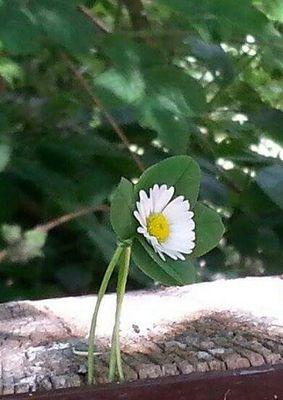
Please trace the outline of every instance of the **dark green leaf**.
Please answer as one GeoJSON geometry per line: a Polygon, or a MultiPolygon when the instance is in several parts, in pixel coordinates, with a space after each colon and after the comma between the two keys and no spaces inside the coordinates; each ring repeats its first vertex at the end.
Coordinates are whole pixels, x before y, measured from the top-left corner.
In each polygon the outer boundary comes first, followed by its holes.
{"type": "Polygon", "coordinates": [[[43,48],[46,37],[53,43],[65,47],[70,51],[74,53],[82,53],[88,51],[94,43],[94,35],[95,31],[90,21],[81,14],[77,8],[77,1],[73,0],[32,0],[26,3],[16,1],[12,4],[9,0],[5,0],[0,3],[0,39],[8,51],[14,54],[33,54],[43,48]]]}
{"type": "Polygon", "coordinates": [[[197,81],[193,79],[186,73],[176,67],[160,66],[161,67],[152,68],[146,72],[145,77],[147,95],[140,102],[138,110],[140,116],[140,120],[143,125],[158,132],[159,137],[164,145],[170,149],[176,154],[186,154],[190,135],[192,129],[190,117],[204,113],[206,110],[206,99],[202,88],[197,81]]]}
{"type": "Polygon", "coordinates": [[[138,240],[135,240],[133,245],[132,252],[133,259],[138,268],[142,271],[148,276],[155,281],[159,282],[165,285],[172,286],[178,285],[178,281],[177,281],[163,270],[148,254],[141,244],[140,244],[138,240]]]}
{"type": "Polygon", "coordinates": [[[235,76],[234,66],[230,57],[220,46],[212,43],[208,43],[196,38],[187,39],[190,46],[192,54],[204,62],[213,73],[215,77],[215,79],[219,81],[224,84],[228,84],[232,82],[235,76]]]}
{"type": "Polygon", "coordinates": [[[9,146],[5,144],[0,144],[0,172],[2,172],[4,170],[8,163],[10,158],[11,151],[9,146]]]}
{"type": "Polygon", "coordinates": [[[141,119],[141,124],[157,132],[163,144],[176,154],[187,154],[188,146],[190,135],[190,125],[188,119],[182,115],[177,115],[165,109],[154,96],[150,96],[143,108],[143,115],[141,119]]]}
{"type": "MultiPolygon", "coordinates": [[[[70,51],[74,53],[82,53],[87,52],[94,43],[95,31],[90,21],[80,13],[77,7],[78,3],[76,0],[33,0],[34,8],[32,9],[41,26],[42,29],[46,35],[50,40],[58,45],[66,47],[70,51]]],[[[32,40],[37,41],[36,36],[32,40]]]]}
{"type": "Polygon", "coordinates": [[[283,209],[283,165],[272,165],[274,166],[267,167],[262,169],[258,172],[256,177],[256,181],[261,188],[273,201],[275,203],[282,209],[283,209]]]}
{"type": "Polygon", "coordinates": [[[122,178],[120,182],[113,195],[111,203],[111,210],[110,214],[111,222],[113,228],[115,232],[121,240],[129,239],[135,235],[136,231],[136,223],[133,216],[134,206],[135,208],[133,185],[131,182],[124,178],[122,178]]]}
{"type": "Polygon", "coordinates": [[[194,209],[195,216],[194,217],[196,228],[196,246],[192,253],[192,257],[198,257],[208,252],[212,249],[217,246],[224,233],[224,227],[221,219],[217,212],[204,205],[200,203],[197,203],[194,209]]]}
{"type": "Polygon", "coordinates": [[[96,38],[96,42],[102,52],[120,72],[126,72],[134,70],[144,70],[151,67],[164,66],[166,60],[162,51],[162,49],[148,45],[144,42],[131,39],[124,34],[118,35],[117,33],[113,35],[102,35],[96,38]]]}
{"type": "Polygon", "coordinates": [[[235,215],[230,224],[230,229],[228,233],[228,240],[230,239],[234,246],[241,254],[246,256],[249,255],[255,255],[257,250],[258,240],[258,226],[252,220],[242,213],[237,214],[239,215],[235,215]]]}
{"type": "Polygon", "coordinates": [[[223,206],[227,204],[229,191],[227,187],[222,183],[218,180],[216,178],[213,174],[207,173],[202,173],[202,177],[200,189],[200,200],[208,200],[213,203],[217,205],[221,205],[223,206]]]}
{"type": "MultiPolygon", "coordinates": [[[[156,276],[156,266],[162,269],[164,274],[165,273],[175,280],[179,285],[183,285],[195,282],[195,268],[192,260],[187,259],[183,261],[181,260],[175,261],[170,258],[166,256],[166,261],[163,261],[157,253],[153,249],[143,238],[138,238],[139,242],[145,252],[154,262],[154,264],[150,263],[146,273],[148,274],[152,273],[152,276],[156,276]],[[150,269],[152,266],[153,270],[150,269]]],[[[142,262],[141,264],[145,269],[144,265],[148,259],[146,256],[143,260],[141,257],[142,262]]],[[[140,252],[141,256],[144,254],[140,252]]]]}
{"type": "Polygon", "coordinates": [[[234,0],[206,0],[202,1],[194,0],[179,0],[175,1],[167,0],[158,0],[159,3],[164,4],[174,12],[178,13],[188,20],[194,23],[196,22],[204,27],[210,27],[216,31],[217,33],[229,38],[232,32],[243,33],[256,33],[261,34],[266,32],[266,28],[267,20],[263,14],[253,6],[251,0],[238,0],[236,8],[234,0]]]}
{"type": "Polygon", "coordinates": [[[152,68],[146,73],[145,78],[148,86],[147,88],[148,92],[156,98],[163,107],[163,109],[175,113],[175,115],[181,114],[187,116],[192,116],[201,114],[205,112],[207,107],[204,90],[198,82],[198,81],[190,77],[188,73],[186,73],[181,69],[174,67],[162,66],[164,67],[152,68]]]}
{"type": "Polygon", "coordinates": [[[283,143],[282,127],[283,125],[283,111],[278,110],[265,107],[257,112],[253,112],[249,113],[252,122],[261,129],[263,129],[267,135],[271,136],[275,140],[279,141],[283,143]]]}
{"type": "Polygon", "coordinates": [[[33,15],[29,13],[26,7],[13,4],[8,0],[0,2],[0,39],[3,44],[5,49],[13,54],[20,55],[31,54],[40,50],[41,46],[40,40],[41,32],[38,22],[34,19],[33,15]]]}
{"type": "Polygon", "coordinates": [[[278,236],[273,230],[266,228],[264,230],[264,228],[259,231],[258,238],[258,250],[260,250],[264,255],[268,256],[277,255],[280,250],[280,241],[278,236]]]}

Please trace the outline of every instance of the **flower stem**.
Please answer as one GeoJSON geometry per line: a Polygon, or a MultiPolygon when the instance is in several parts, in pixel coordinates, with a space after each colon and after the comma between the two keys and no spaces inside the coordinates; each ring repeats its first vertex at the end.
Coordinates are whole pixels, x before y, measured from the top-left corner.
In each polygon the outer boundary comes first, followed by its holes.
{"type": "Polygon", "coordinates": [[[124,249],[122,245],[118,245],[117,249],[116,249],[112,258],[108,266],[104,276],[98,293],[94,311],[91,323],[91,326],[89,335],[88,358],[88,384],[90,385],[94,383],[94,359],[93,355],[95,346],[94,342],[98,313],[101,303],[103,297],[107,289],[108,284],[115,267],[117,264],[122,253],[124,249]]]}
{"type": "Polygon", "coordinates": [[[111,349],[110,357],[109,378],[110,382],[114,380],[115,376],[116,368],[116,364],[118,372],[120,381],[124,381],[124,376],[122,366],[121,354],[120,349],[120,319],[123,300],[125,292],[126,285],[129,268],[131,252],[131,246],[127,246],[124,251],[124,257],[121,257],[121,261],[118,278],[117,291],[117,298],[115,319],[115,323],[112,336],[111,349]]]}

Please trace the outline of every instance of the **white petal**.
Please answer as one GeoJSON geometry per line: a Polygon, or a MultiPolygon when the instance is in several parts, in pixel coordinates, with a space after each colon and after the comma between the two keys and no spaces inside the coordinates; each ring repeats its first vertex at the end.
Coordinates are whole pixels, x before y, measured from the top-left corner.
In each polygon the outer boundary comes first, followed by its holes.
{"type": "Polygon", "coordinates": [[[138,227],[137,230],[137,232],[143,234],[143,235],[147,234],[147,233],[146,229],[142,227],[138,227]]]}
{"type": "Polygon", "coordinates": [[[156,250],[156,251],[163,261],[166,261],[165,257],[161,251],[157,249],[156,250]]]}
{"type": "Polygon", "coordinates": [[[169,249],[166,247],[162,245],[161,247],[161,251],[165,254],[167,255],[171,258],[175,260],[177,260],[177,257],[174,250],[169,249]]]}
{"type": "Polygon", "coordinates": [[[158,185],[156,183],[150,190],[150,194],[152,205],[152,212],[155,212],[155,206],[158,200],[158,195],[160,190],[158,185]]]}
{"type": "Polygon", "coordinates": [[[140,193],[140,200],[143,205],[146,217],[148,217],[150,215],[151,211],[151,201],[148,197],[145,191],[141,190],[140,193]]]}
{"type": "Polygon", "coordinates": [[[179,220],[175,221],[172,223],[170,223],[170,235],[173,234],[177,234],[181,232],[184,236],[189,234],[190,232],[194,231],[195,225],[194,221],[192,220],[185,220],[185,216],[184,215],[183,220],[179,220]]]}
{"type": "Polygon", "coordinates": [[[137,202],[136,204],[138,211],[140,215],[143,219],[145,222],[146,220],[146,214],[142,203],[141,202],[137,202]]]}
{"type": "Polygon", "coordinates": [[[169,221],[172,218],[176,217],[183,213],[188,212],[189,203],[187,201],[183,201],[183,196],[179,196],[167,205],[163,211],[163,214],[168,217],[169,221]]]}
{"type": "Polygon", "coordinates": [[[174,187],[172,186],[168,189],[166,185],[162,185],[159,189],[155,188],[154,195],[154,212],[157,213],[161,212],[167,205],[170,201],[173,196],[174,192],[174,187]]]}
{"type": "Polygon", "coordinates": [[[170,243],[166,244],[166,249],[170,250],[168,251],[173,251],[180,252],[186,254],[190,254],[195,246],[196,245],[192,242],[187,242],[187,243],[175,245],[173,245],[170,243]]]}
{"type": "Polygon", "coordinates": [[[134,211],[134,215],[140,224],[136,232],[142,234],[162,260],[166,261],[165,255],[175,260],[185,260],[184,254],[190,254],[195,246],[195,223],[193,219],[194,213],[190,209],[190,205],[188,201],[184,199],[184,196],[178,196],[172,202],[171,200],[174,194],[174,187],[168,187],[164,184],[160,186],[156,184],[149,190],[149,195],[143,190],[139,192],[140,201],[136,203],[137,210],[134,211]],[[163,243],[159,243],[158,239],[148,233],[146,222],[149,215],[154,212],[155,213],[162,212],[167,217],[170,227],[168,239],[163,243]]]}
{"type": "Polygon", "coordinates": [[[185,259],[185,257],[182,253],[178,252],[177,255],[178,259],[182,260],[183,262],[185,259]]]}
{"type": "Polygon", "coordinates": [[[145,228],[146,227],[146,223],[145,219],[139,212],[135,210],[134,213],[135,218],[136,218],[141,225],[142,226],[145,228]]]}

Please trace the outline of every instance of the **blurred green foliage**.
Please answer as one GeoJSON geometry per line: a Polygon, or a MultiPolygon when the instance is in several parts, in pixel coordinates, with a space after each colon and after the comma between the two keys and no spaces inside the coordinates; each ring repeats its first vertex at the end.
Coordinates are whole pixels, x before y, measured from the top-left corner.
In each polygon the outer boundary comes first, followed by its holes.
{"type": "MultiPolygon", "coordinates": [[[[217,210],[225,220],[226,236],[217,248],[199,260],[199,279],[282,273],[283,239],[283,24],[283,8],[281,0],[164,0],[150,1],[130,0],[28,0],[0,0],[0,204],[1,246],[7,253],[0,266],[0,300],[43,297],[95,291],[115,246],[115,237],[109,223],[109,214],[105,208],[56,227],[46,235],[34,230],[35,226],[89,206],[108,205],[112,192],[122,176],[132,180],[140,176],[139,168],[105,116],[105,109],[123,130],[131,145],[131,149],[146,167],[172,154],[189,154],[198,161],[202,170],[201,200],[217,210]],[[90,90],[86,89],[70,67],[70,62],[84,78],[90,90]],[[100,102],[95,104],[89,92],[100,102]]],[[[153,284],[133,264],[128,287],[145,287],[153,284]]]]}

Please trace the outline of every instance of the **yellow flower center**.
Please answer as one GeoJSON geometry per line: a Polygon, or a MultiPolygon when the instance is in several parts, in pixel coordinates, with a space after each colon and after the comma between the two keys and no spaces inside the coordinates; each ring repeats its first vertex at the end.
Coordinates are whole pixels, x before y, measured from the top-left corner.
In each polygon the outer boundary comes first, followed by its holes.
{"type": "Polygon", "coordinates": [[[166,241],[169,235],[170,231],[169,223],[166,217],[161,213],[151,213],[147,219],[147,230],[150,235],[156,237],[159,242],[163,242],[166,241]]]}

